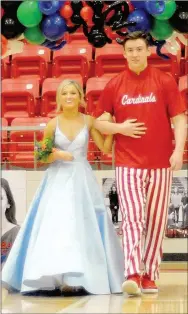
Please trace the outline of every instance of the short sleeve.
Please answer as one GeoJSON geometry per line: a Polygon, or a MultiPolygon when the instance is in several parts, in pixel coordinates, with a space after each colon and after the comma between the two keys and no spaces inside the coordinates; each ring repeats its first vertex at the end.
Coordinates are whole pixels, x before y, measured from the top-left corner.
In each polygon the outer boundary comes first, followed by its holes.
{"type": "Polygon", "coordinates": [[[164,98],[166,102],[170,118],[171,118],[186,111],[186,102],[184,101],[178,88],[178,86],[174,78],[169,74],[164,73],[166,74],[163,76],[162,85],[164,88],[164,98]]]}
{"type": "Polygon", "coordinates": [[[101,94],[95,110],[94,115],[96,117],[98,117],[105,112],[107,112],[113,115],[114,90],[113,84],[114,85],[112,80],[110,80],[105,87],[101,94]]]}

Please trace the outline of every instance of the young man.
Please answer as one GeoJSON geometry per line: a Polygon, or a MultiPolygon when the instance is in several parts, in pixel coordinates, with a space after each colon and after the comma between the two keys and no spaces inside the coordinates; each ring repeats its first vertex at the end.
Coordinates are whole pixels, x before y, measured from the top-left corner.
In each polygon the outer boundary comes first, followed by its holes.
{"type": "Polygon", "coordinates": [[[166,225],[170,193],[172,170],[178,170],[182,168],[184,147],[186,136],[186,117],[184,113],[186,108],[182,101],[176,82],[171,75],[148,65],[147,59],[150,54],[147,35],[140,32],[134,32],[127,35],[124,42],[124,54],[128,65],[125,71],[117,75],[108,83],[101,96],[96,112],[96,117],[105,112],[115,117],[116,124],[105,121],[97,120],[95,126],[100,132],[108,134],[115,134],[115,150],[116,176],[120,208],[124,219],[122,227],[123,235],[123,245],[125,261],[125,281],[123,285],[123,291],[133,295],[144,293],[154,293],[158,291],[155,281],[159,275],[159,267],[162,256],[162,242],[166,225]],[[174,126],[175,142],[175,151],[172,147],[172,139],[171,120],[174,126]],[[140,271],[142,260],[145,268],[142,276],[140,271]],[[143,233],[145,237],[143,243],[141,242],[143,233]]]}

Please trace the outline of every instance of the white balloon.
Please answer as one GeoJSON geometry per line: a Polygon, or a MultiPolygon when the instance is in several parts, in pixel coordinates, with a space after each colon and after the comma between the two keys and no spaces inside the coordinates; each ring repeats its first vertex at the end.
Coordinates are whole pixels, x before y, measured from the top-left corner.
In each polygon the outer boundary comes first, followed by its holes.
{"type": "Polygon", "coordinates": [[[188,38],[186,38],[183,34],[177,33],[177,36],[178,38],[181,42],[182,43],[186,46],[188,46],[188,38]]]}
{"type": "Polygon", "coordinates": [[[8,44],[6,53],[1,57],[3,59],[10,55],[13,55],[14,54],[23,52],[24,43],[22,41],[16,40],[8,40],[8,44]]]}
{"type": "Polygon", "coordinates": [[[170,42],[166,42],[164,46],[164,47],[167,51],[173,55],[177,55],[178,51],[178,49],[173,46],[172,46],[170,42]]]}

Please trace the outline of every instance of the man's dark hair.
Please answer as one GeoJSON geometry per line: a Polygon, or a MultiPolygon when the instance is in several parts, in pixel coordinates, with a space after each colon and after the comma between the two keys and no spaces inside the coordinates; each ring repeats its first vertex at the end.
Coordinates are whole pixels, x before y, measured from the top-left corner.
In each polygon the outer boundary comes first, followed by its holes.
{"type": "Polygon", "coordinates": [[[123,43],[122,44],[124,48],[126,43],[129,40],[143,39],[145,42],[147,47],[149,47],[149,38],[150,40],[149,34],[141,31],[134,31],[136,32],[132,32],[128,33],[124,39],[123,43]]]}

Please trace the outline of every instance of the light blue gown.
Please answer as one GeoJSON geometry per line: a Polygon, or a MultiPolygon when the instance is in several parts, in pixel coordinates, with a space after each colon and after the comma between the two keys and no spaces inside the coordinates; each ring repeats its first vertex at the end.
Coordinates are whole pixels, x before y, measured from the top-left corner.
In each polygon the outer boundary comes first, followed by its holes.
{"type": "Polygon", "coordinates": [[[123,253],[117,236],[104,204],[104,199],[96,179],[87,160],[87,150],[89,134],[86,123],[72,142],[59,130],[58,121],[55,132],[55,147],[71,152],[75,158],[72,162],[56,161],[49,166],[33,200],[25,220],[18,234],[2,272],[2,284],[9,289],[15,289],[23,293],[39,290],[52,290],[64,284],[71,286],[83,286],[90,294],[106,294],[123,292],[121,286],[124,279],[123,253]]]}

